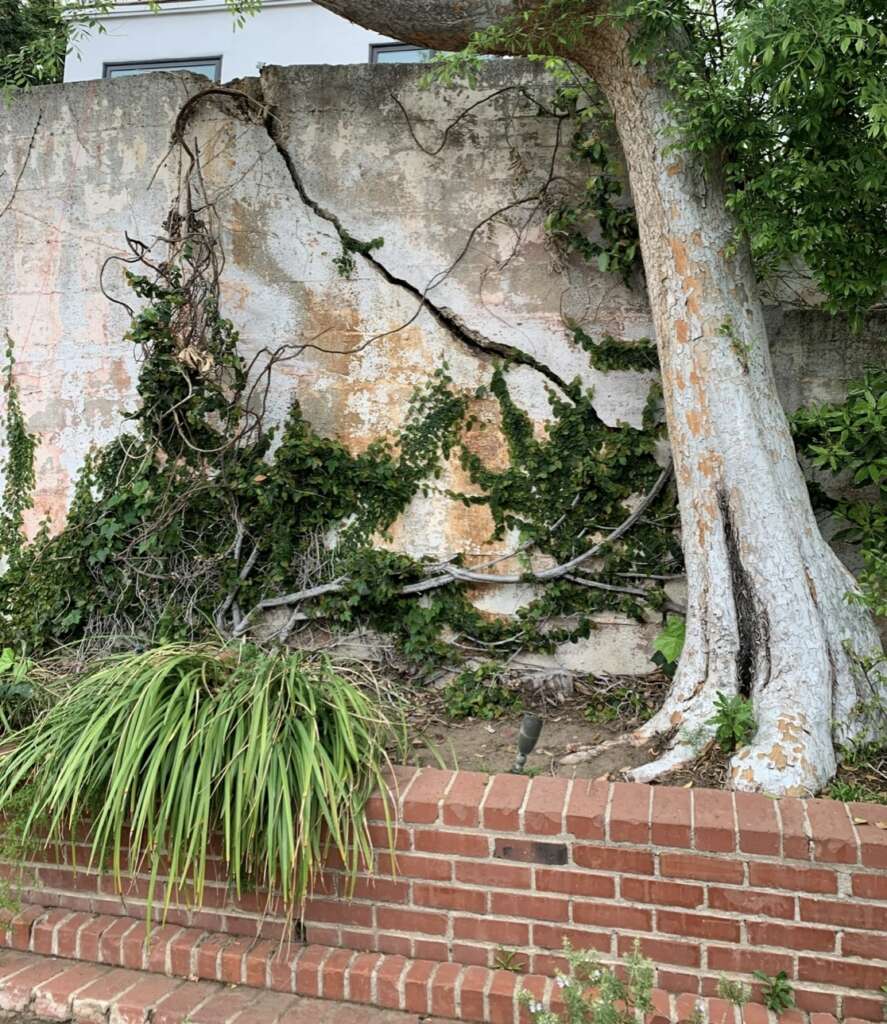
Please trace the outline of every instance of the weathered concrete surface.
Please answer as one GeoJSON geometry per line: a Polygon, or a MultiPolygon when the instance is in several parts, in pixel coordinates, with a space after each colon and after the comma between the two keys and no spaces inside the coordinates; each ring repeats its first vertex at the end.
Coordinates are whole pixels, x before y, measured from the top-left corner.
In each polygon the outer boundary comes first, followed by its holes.
{"type": "MultiPolygon", "coordinates": [[[[237,103],[217,97],[203,101],[189,125],[220,220],[227,261],[223,285],[224,312],[239,326],[246,355],[284,344],[316,344],[282,367],[271,392],[270,415],[280,419],[295,392],[314,427],[357,450],[402,425],[410,393],[444,362],[457,386],[471,392],[489,381],[493,359],[485,344],[516,346],[568,381],[577,375],[595,389],[597,411],[607,422],[639,422],[650,379],[641,373],[596,373],[563,324],[568,315],[593,334],[633,339],[652,333],[645,295],[577,263],[555,258],[546,241],[537,194],[550,166],[568,182],[577,175],[564,146],[555,154],[557,122],[539,115],[531,96],[547,96],[552,88],[537,68],[502,60],[487,66],[476,89],[420,90],[420,69],[406,66],[265,68],[261,79],[241,83],[271,115],[246,119],[237,103]],[[358,256],[353,276],[343,280],[332,263],[341,248],[331,217],[360,240],[383,236],[385,245],[373,254],[390,279],[358,256]],[[467,344],[416,300],[428,288],[434,304],[482,341],[467,344]],[[451,129],[435,156],[416,145],[406,120],[426,150],[436,151],[456,113],[486,96],[494,96],[451,129]]],[[[0,325],[15,341],[20,394],[31,428],[39,433],[38,490],[29,528],[47,513],[60,525],[73,480],[90,444],[106,442],[122,428],[121,413],[133,404],[136,369],[131,346],[123,338],[129,316],[102,294],[98,280],[107,257],[123,253],[125,232],[149,242],[156,236],[177,184],[177,157],[164,160],[172,124],[182,101],[205,84],[182,76],[158,75],[38,89],[0,112],[0,325]]],[[[876,356],[877,325],[849,340],[843,325],[816,314],[773,309],[773,357],[787,406],[840,395],[845,382],[876,356]]],[[[432,495],[417,498],[393,530],[393,545],[414,555],[447,557],[460,550],[472,561],[510,550],[511,540],[491,545],[489,513],[445,497],[467,483],[455,457],[432,495]]],[[[656,624],[596,631],[592,662],[637,669],[656,624]]],[[[509,374],[515,397],[542,427],[549,414],[543,375],[522,366],[509,374]]],[[[508,455],[494,432],[486,431],[484,458],[502,465],[508,455]]],[[[485,594],[483,607],[502,611],[515,606],[517,593],[485,594]]],[[[109,294],[129,299],[116,263],[103,277],[109,294]]],[[[495,426],[495,403],[478,399],[473,412],[495,426]]]]}

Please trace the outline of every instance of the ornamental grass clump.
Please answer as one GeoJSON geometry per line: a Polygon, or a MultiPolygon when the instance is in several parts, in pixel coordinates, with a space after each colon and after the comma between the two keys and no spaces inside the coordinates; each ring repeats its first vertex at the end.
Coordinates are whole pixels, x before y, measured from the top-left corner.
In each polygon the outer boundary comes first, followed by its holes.
{"type": "Polygon", "coordinates": [[[93,866],[110,869],[118,886],[131,849],[140,857],[137,870],[150,875],[147,913],[150,921],[159,874],[169,877],[164,910],[177,886],[201,903],[211,836],[220,836],[235,892],[245,886],[274,889],[290,913],[311,889],[312,881],[328,851],[335,848],[353,874],[361,862],[373,862],[363,810],[387,763],[387,752],[400,733],[377,699],[334,668],[326,657],[264,651],[246,644],[227,647],[170,644],[139,653],[115,656],[75,681],[60,701],[27,727],[12,736],[12,748],[0,760],[0,814],[26,783],[34,797],[23,831],[38,829],[50,841],[64,841],[77,826],[85,827],[93,866]]]}

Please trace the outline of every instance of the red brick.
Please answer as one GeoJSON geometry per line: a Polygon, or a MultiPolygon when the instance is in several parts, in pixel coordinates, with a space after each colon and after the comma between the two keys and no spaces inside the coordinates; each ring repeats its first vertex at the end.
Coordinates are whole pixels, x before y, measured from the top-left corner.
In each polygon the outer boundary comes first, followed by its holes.
{"type": "Polygon", "coordinates": [[[370,905],[340,901],[333,901],[310,899],[306,901],[302,917],[304,922],[332,924],[344,924],[358,927],[371,928],[373,924],[373,909],[370,905]]]}
{"type": "Polygon", "coordinates": [[[754,946],[766,946],[825,952],[834,952],[836,934],[833,930],[811,928],[767,922],[756,922],[750,921],[747,925],[750,944],[754,946]]]}
{"type": "Polygon", "coordinates": [[[611,898],[615,897],[615,880],[611,877],[593,874],[583,871],[537,867],[535,873],[535,888],[539,891],[564,893],[577,896],[611,898]]]}
{"type": "Polygon", "coordinates": [[[278,943],[266,940],[260,940],[254,944],[244,957],[243,964],[243,975],[244,983],[257,988],[263,988],[267,985],[268,969],[268,963],[271,957],[275,954],[279,947],[278,943]]]}
{"type": "Polygon", "coordinates": [[[885,1002],[883,996],[877,996],[873,998],[856,996],[845,996],[843,1000],[843,1012],[845,1024],[849,1024],[854,1017],[867,1021],[884,1021],[885,1002]]]}
{"type": "Polygon", "coordinates": [[[177,925],[164,925],[160,927],[153,927],[148,938],[148,944],[145,951],[147,967],[148,970],[167,973],[168,955],[172,940],[183,930],[177,925]]]}
{"type": "Polygon", "coordinates": [[[645,1024],[671,1024],[671,1001],[668,993],[659,989],[654,989],[651,993],[652,1012],[645,1018],[645,1024]]]}
{"type": "Polygon", "coordinates": [[[460,995],[461,1017],[465,1020],[481,1021],[486,1020],[485,1014],[484,995],[485,989],[490,980],[490,972],[483,968],[471,966],[463,971],[460,988],[460,995]]]}
{"type": "Polygon", "coordinates": [[[609,815],[609,838],[611,842],[626,842],[640,845],[649,843],[650,835],[650,808],[653,788],[647,785],[617,782],[613,786],[613,793],[609,815]]]}
{"type": "Polygon", "coordinates": [[[144,921],[138,921],[126,934],[121,940],[120,947],[121,963],[123,967],[141,971],[145,965],[146,945],[148,934],[148,927],[144,921]]]}
{"type": "Polygon", "coordinates": [[[533,923],[532,944],[545,949],[562,949],[564,940],[567,939],[575,949],[595,949],[604,953],[609,953],[612,945],[610,933],[585,931],[573,928],[565,928],[558,926],[539,924],[533,923]]]}
{"type": "Polygon", "coordinates": [[[793,969],[793,961],[789,955],[763,952],[754,950],[709,946],[708,951],[708,966],[710,970],[750,974],[758,969],[772,976],[784,971],[791,976],[793,969]]]}
{"type": "Polygon", "coordinates": [[[652,927],[652,912],[648,910],[625,906],[621,904],[591,903],[575,901],[573,905],[573,922],[634,931],[650,931],[652,927]]]}
{"type": "MultiPolygon", "coordinates": [[[[868,959],[874,959],[887,960],[887,931],[876,934],[869,932],[855,932],[845,931],[843,934],[841,951],[843,955],[856,956],[868,959]]],[[[885,969],[885,978],[887,978],[887,969],[885,969]]]]}
{"type": "Polygon", "coordinates": [[[739,922],[712,916],[662,910],[658,912],[656,920],[657,931],[662,931],[670,934],[729,942],[740,942],[741,935],[739,922]]]}
{"type": "Polygon", "coordinates": [[[385,824],[368,824],[368,833],[374,849],[383,851],[400,850],[410,850],[412,830],[398,827],[396,822],[392,822],[390,826],[385,824]]]}
{"type": "Polygon", "coordinates": [[[149,1019],[159,1024],[179,1024],[182,1020],[191,1020],[190,1013],[195,1010],[213,994],[218,992],[218,987],[207,983],[185,984],[162,977],[147,977],[132,988],[118,1001],[112,1005],[109,1024],[145,1024],[149,1019]]]}
{"type": "Polygon", "coordinates": [[[755,1003],[749,1003],[744,1006],[741,1011],[741,1019],[744,1024],[769,1024],[770,1018],[770,1014],[766,1007],[755,1003]]]}
{"type": "Polygon", "coordinates": [[[14,962],[17,968],[4,978],[2,987],[0,987],[0,1009],[18,1010],[26,1007],[30,1000],[33,988],[63,973],[70,965],[65,961],[40,958],[34,961],[26,962],[23,967],[19,961],[14,962]]]}
{"type": "Polygon", "coordinates": [[[809,868],[777,864],[752,862],[749,866],[749,880],[751,885],[802,892],[810,892],[828,894],[837,892],[837,877],[835,872],[827,869],[809,868]]]}
{"type": "Polygon", "coordinates": [[[349,1001],[361,1003],[371,1003],[373,998],[372,987],[373,975],[382,961],[381,955],[374,953],[359,953],[354,958],[349,969],[347,981],[347,997],[349,1001]]]}
{"type": "MultiPolygon", "coordinates": [[[[690,944],[664,939],[648,938],[640,938],[639,944],[641,952],[656,963],[664,963],[687,967],[699,967],[701,962],[701,948],[699,944],[690,944]]],[[[621,957],[633,951],[636,939],[630,936],[620,935],[618,941],[618,952],[621,957]]]]}
{"type": "Polygon", "coordinates": [[[56,951],[59,956],[70,958],[75,958],[77,954],[77,938],[81,929],[95,918],[92,914],[84,913],[74,913],[66,920],[58,930],[56,937],[56,951]]]}
{"type": "Polygon", "coordinates": [[[46,913],[45,908],[38,906],[26,906],[14,915],[7,933],[13,948],[20,950],[30,950],[32,932],[35,922],[39,921],[46,913]]]}
{"type": "Polygon", "coordinates": [[[784,894],[740,888],[734,889],[727,889],[710,886],[708,892],[708,899],[710,908],[747,915],[759,915],[792,920],[795,916],[795,898],[784,894]]]}
{"type": "Polygon", "coordinates": [[[701,906],[704,902],[705,892],[702,886],[693,885],[642,878],[625,877],[620,880],[620,891],[622,899],[652,904],[692,908],[701,906]]]}
{"type": "Polygon", "coordinates": [[[485,891],[449,886],[440,886],[427,883],[414,883],[412,903],[419,907],[429,907],[462,911],[469,913],[482,914],[486,912],[487,906],[487,895],[485,891]]]}
{"type": "Polygon", "coordinates": [[[737,815],[740,851],[753,854],[780,856],[781,850],[781,830],[774,802],[764,795],[738,792],[733,795],[737,815]]]}
{"type": "Polygon", "coordinates": [[[795,992],[796,1007],[812,1015],[809,1024],[836,1024],[834,1017],[837,1013],[837,998],[835,994],[802,989],[795,992]],[[832,1020],[826,1020],[831,1016],[832,1020]]]}
{"type": "Polygon", "coordinates": [[[509,775],[496,775],[487,791],[482,810],[482,818],[485,829],[496,830],[515,831],[520,828],[520,811],[530,782],[525,776],[509,775]]]}
{"type": "MultiPolygon", "coordinates": [[[[395,903],[401,904],[409,901],[409,883],[388,878],[374,877],[359,877],[353,880],[343,879],[342,896],[349,900],[369,900],[375,902],[395,903]]],[[[363,922],[352,921],[344,923],[355,924],[362,924],[363,922]]]]}
{"type": "Polygon", "coordinates": [[[733,852],[736,840],[732,793],[713,790],[699,789],[693,791],[693,805],[695,846],[697,850],[716,852],[733,852]]]}
{"type": "Polygon", "coordinates": [[[569,918],[569,900],[550,897],[494,892],[490,896],[490,912],[501,916],[527,918],[534,920],[545,920],[567,922],[569,918]]]}
{"type": "Polygon", "coordinates": [[[455,939],[481,941],[510,946],[525,946],[529,944],[529,926],[526,922],[496,920],[488,917],[476,918],[459,918],[453,919],[453,935],[455,939]]]}
{"type": "Polygon", "coordinates": [[[859,852],[846,805],[832,800],[808,800],[806,806],[813,844],[814,859],[818,861],[845,863],[857,863],[859,852]]]}
{"type": "Polygon", "coordinates": [[[847,960],[829,959],[822,957],[800,956],[798,960],[798,978],[803,981],[822,982],[843,987],[877,990],[884,981],[884,968],[869,964],[861,964],[847,960]]]}
{"type": "Polygon", "coordinates": [[[399,1009],[401,1005],[400,986],[401,978],[408,966],[408,961],[400,956],[391,956],[384,958],[376,973],[376,1001],[379,1006],[392,1009],[399,1009]]]}
{"type": "Polygon", "coordinates": [[[404,1009],[409,1012],[424,1015],[428,1013],[429,1007],[429,985],[432,975],[438,966],[434,963],[426,960],[417,960],[412,963],[408,969],[404,978],[404,1009]]]}
{"type": "Polygon", "coordinates": [[[169,953],[170,970],[172,974],[184,977],[190,977],[195,969],[195,952],[201,940],[205,933],[199,929],[184,929],[170,942],[169,953]]]}
{"type": "MultiPolygon", "coordinates": [[[[435,881],[452,881],[452,860],[398,853],[396,857],[396,874],[402,877],[413,878],[435,881]]],[[[388,874],[389,870],[385,866],[386,861],[390,866],[390,859],[383,856],[377,869],[384,874],[388,874]]]]}
{"type": "Polygon", "coordinates": [[[128,918],[119,918],[102,933],[99,943],[99,959],[104,963],[116,966],[122,964],[122,940],[125,934],[133,928],[136,922],[128,918]]]}
{"type": "Polygon", "coordinates": [[[654,845],[689,848],[691,844],[691,830],[692,816],[690,791],[685,789],[665,786],[652,787],[651,837],[654,845]]]}
{"type": "Polygon", "coordinates": [[[93,982],[98,980],[107,972],[108,968],[92,964],[73,964],[68,963],[60,965],[66,968],[63,972],[50,979],[35,986],[32,993],[33,999],[30,1009],[36,1016],[56,1020],[66,1021],[70,1019],[70,1010],[73,997],[77,992],[93,982]]]}
{"type": "Polygon", "coordinates": [[[452,942],[452,961],[459,965],[492,966],[494,951],[490,946],[477,946],[465,943],[452,942]]]}
{"type": "Polygon", "coordinates": [[[267,969],[267,986],[275,991],[289,993],[296,991],[293,971],[296,959],[289,947],[282,947],[269,958],[267,969]]]}
{"type": "Polygon", "coordinates": [[[413,953],[413,941],[410,936],[396,935],[389,935],[382,933],[377,933],[374,942],[374,948],[385,954],[412,957],[413,953]]]}
{"type": "Polygon", "coordinates": [[[325,947],[312,945],[304,948],[295,964],[295,978],[294,991],[300,995],[315,997],[320,994],[320,974],[323,963],[329,952],[325,947]]]}
{"type": "Polygon", "coordinates": [[[423,830],[415,832],[414,839],[414,847],[416,851],[463,857],[486,858],[490,856],[491,850],[491,839],[487,836],[475,833],[450,832],[443,830],[423,830]]]}
{"type": "Polygon", "coordinates": [[[677,993],[699,993],[700,980],[698,976],[670,970],[663,970],[660,966],[656,973],[657,984],[668,992],[677,993]]]}
{"type": "Polygon", "coordinates": [[[456,989],[462,970],[461,963],[443,963],[438,966],[432,981],[429,1010],[434,1015],[447,1018],[455,1018],[457,1010],[456,1003],[456,989]]]}
{"type": "MultiPolygon", "coordinates": [[[[539,1003],[544,1003],[545,994],[548,983],[548,978],[537,975],[525,975],[521,980],[521,985],[523,990],[529,993],[533,1001],[539,1003]]],[[[521,1007],[520,1012],[519,1024],[532,1024],[532,1020],[527,1007],[521,1007]]]]}
{"type": "Polygon", "coordinates": [[[480,823],[480,808],[491,777],[484,774],[472,772],[457,772],[455,780],[444,798],[442,814],[443,825],[465,827],[477,827],[480,823]]]}
{"type": "Polygon", "coordinates": [[[448,942],[445,938],[441,939],[437,939],[416,937],[413,941],[413,958],[436,961],[449,960],[448,942]]]}
{"type": "Polygon", "coordinates": [[[398,817],[396,809],[408,791],[409,787],[419,770],[417,767],[395,765],[391,769],[383,783],[382,790],[371,797],[366,806],[366,815],[369,820],[385,821],[387,816],[393,819],[398,817]]]}
{"type": "Polygon", "coordinates": [[[233,1024],[283,1024],[284,1020],[288,1020],[294,1024],[297,1020],[300,1024],[305,1021],[304,1011],[298,1008],[305,1003],[292,996],[277,992],[262,992],[257,995],[256,999],[233,1019],[233,1024]]]}
{"type": "Polygon", "coordinates": [[[78,937],[78,958],[83,960],[98,961],[100,954],[100,941],[102,936],[107,929],[116,923],[118,919],[110,916],[99,916],[81,928],[78,937]]]}
{"type": "MultiPolygon", "coordinates": [[[[144,978],[144,974],[112,968],[105,971],[102,976],[76,993],[72,1000],[72,1014],[78,1024],[105,1024],[112,1004],[117,1002],[123,994],[127,992],[144,978]]],[[[169,982],[170,987],[175,983],[169,982]]]]}
{"type": "Polygon", "coordinates": [[[568,801],[566,815],[566,830],[581,839],[600,841],[606,839],[606,811],[609,799],[610,784],[605,782],[589,782],[577,779],[574,783],[568,801]]]}
{"type": "Polygon", "coordinates": [[[620,873],[647,874],[651,876],[654,872],[654,861],[652,852],[617,849],[607,846],[590,846],[578,845],[573,847],[573,858],[578,866],[620,873]]]}
{"type": "Polygon", "coordinates": [[[837,925],[845,925],[860,929],[883,930],[887,925],[887,915],[881,907],[866,905],[854,900],[840,901],[831,901],[800,898],[800,920],[837,925]]]}
{"type": "Polygon", "coordinates": [[[868,875],[854,874],[852,878],[852,890],[854,895],[863,898],[887,901],[887,874],[868,875]]]}
{"type": "Polygon", "coordinates": [[[560,835],[564,830],[565,807],[569,783],[566,779],[542,776],[532,779],[523,814],[523,831],[531,835],[560,835]]]}
{"type": "Polygon", "coordinates": [[[530,868],[495,861],[491,863],[457,862],[455,867],[456,881],[464,883],[487,886],[491,888],[528,889],[532,887],[532,876],[530,868]]]}
{"type": "Polygon", "coordinates": [[[487,995],[488,1012],[484,1019],[494,1024],[499,1024],[506,1021],[510,1024],[513,1020],[514,1014],[516,978],[514,973],[496,969],[492,974],[492,978],[487,995]]]}
{"type": "Polygon", "coordinates": [[[242,938],[227,944],[220,954],[220,980],[230,984],[240,984],[244,979],[244,962],[247,954],[255,943],[255,939],[242,938]]]}
{"type": "Polygon", "coordinates": [[[415,776],[412,783],[404,796],[401,818],[404,822],[431,824],[438,820],[440,805],[448,788],[453,780],[453,772],[427,767],[420,770],[415,776]]]}
{"type": "Polygon", "coordinates": [[[445,935],[447,928],[447,916],[443,914],[379,906],[376,912],[376,928],[381,931],[393,931],[437,935],[445,935]]]}
{"type": "Polygon", "coordinates": [[[249,1008],[255,1001],[258,995],[256,991],[246,988],[228,988],[218,991],[197,1008],[189,1012],[186,1019],[189,1024],[226,1024],[239,1014],[244,1013],[249,1020],[249,1008]]]}
{"type": "Polygon", "coordinates": [[[744,883],[744,864],[740,861],[719,857],[714,857],[680,853],[663,853],[660,857],[660,874],[667,877],[686,878],[707,881],[714,881],[738,885],[744,883]]]}
{"type": "Polygon", "coordinates": [[[887,831],[883,831],[870,825],[862,825],[858,827],[860,842],[860,851],[862,864],[867,867],[887,869],[887,831]]]}
{"type": "Polygon", "coordinates": [[[31,948],[33,952],[49,956],[55,952],[56,934],[58,930],[73,915],[66,909],[58,909],[49,912],[34,922],[31,933],[31,948]]]}
{"type": "Polygon", "coordinates": [[[200,978],[214,981],[218,980],[220,973],[220,958],[222,950],[231,941],[231,937],[221,934],[213,934],[202,941],[197,951],[195,975],[200,978]]]}
{"type": "Polygon", "coordinates": [[[346,976],[351,962],[356,954],[350,950],[332,950],[323,962],[320,981],[320,994],[324,999],[343,1000],[345,996],[346,976]]]}

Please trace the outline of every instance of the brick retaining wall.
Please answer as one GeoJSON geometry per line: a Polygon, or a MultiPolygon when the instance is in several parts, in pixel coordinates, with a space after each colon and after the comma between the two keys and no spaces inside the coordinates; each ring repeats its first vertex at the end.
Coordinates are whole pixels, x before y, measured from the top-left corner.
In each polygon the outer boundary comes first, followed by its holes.
{"type": "MultiPolygon", "coordinates": [[[[882,1021],[885,1001],[879,987],[887,981],[887,828],[887,807],[820,800],[770,799],[763,796],[707,790],[398,768],[395,789],[397,827],[390,844],[381,796],[368,807],[376,853],[375,873],[363,872],[349,900],[341,867],[331,863],[301,919],[308,943],[398,955],[418,960],[493,967],[504,948],[526,972],[549,975],[562,964],[559,952],[564,937],[614,960],[637,942],[657,966],[657,987],[669,992],[714,995],[721,973],[751,981],[752,971],[787,972],[803,1010],[882,1021]]],[[[173,924],[238,935],[277,939],[286,925],[263,893],[247,893],[236,901],[225,891],[223,862],[215,858],[203,908],[175,905],[168,918],[173,924]]],[[[114,897],[109,880],[62,863],[34,863],[33,901],[72,910],[130,915],[144,908],[145,877],[134,876],[122,897],[114,897]]]]}

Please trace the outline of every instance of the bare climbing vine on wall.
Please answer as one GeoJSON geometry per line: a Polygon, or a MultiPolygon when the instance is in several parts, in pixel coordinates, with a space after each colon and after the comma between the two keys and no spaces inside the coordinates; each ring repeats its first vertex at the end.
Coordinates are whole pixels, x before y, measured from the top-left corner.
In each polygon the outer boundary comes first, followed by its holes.
{"type": "MultiPolygon", "coordinates": [[[[76,482],[67,523],[56,535],[46,522],[0,577],[0,645],[25,646],[36,657],[58,644],[83,641],[91,650],[202,636],[210,630],[240,636],[261,627],[267,612],[279,612],[273,636],[280,642],[315,624],[342,631],[362,624],[392,636],[410,663],[427,667],[468,652],[538,650],[590,633],[593,613],[610,608],[640,617],[646,608],[667,607],[661,579],[682,566],[670,472],[655,461],[661,431],[653,391],[645,430],[603,424],[579,381],[564,382],[548,370],[551,421],[541,435],[508,394],[508,373],[514,362],[534,362],[509,346],[485,347],[500,359],[489,384],[511,458],[508,470],[490,470],[465,440],[477,425],[468,414],[471,396],[458,392],[443,365],[415,392],[401,430],[357,455],[311,429],[295,399],[281,427],[268,426],[264,409],[275,367],[303,352],[308,342],[262,350],[248,363],[240,352],[238,331],[220,310],[219,287],[224,265],[216,210],[203,181],[197,144],[186,139],[186,120],[201,97],[233,91],[214,87],[188,101],[176,124],[172,142],[184,158],[181,190],[163,228],[163,257],[131,238],[125,278],[140,302],[127,335],[139,358],[138,407],[127,415],[128,431],[89,455],[76,482]],[[379,542],[417,494],[441,488],[442,466],[457,452],[478,493],[449,493],[450,499],[489,506],[496,536],[516,535],[512,573],[491,572],[496,562],[467,566],[459,553],[440,563],[387,551],[379,542]],[[469,600],[468,587],[517,583],[537,584],[538,596],[509,620],[484,617],[469,600]]],[[[21,536],[21,512],[33,489],[33,446],[27,448],[19,406],[7,393],[7,450],[15,453],[18,491],[4,494],[3,518],[21,536]]],[[[375,244],[359,242],[330,212],[322,210],[355,259],[363,259],[400,286],[374,255],[375,244]]],[[[474,332],[413,287],[417,301],[466,344],[485,345],[474,332]]],[[[262,121],[281,152],[273,111],[240,94],[229,98],[262,121]]],[[[289,162],[294,188],[315,212],[319,211],[289,162]]]]}

